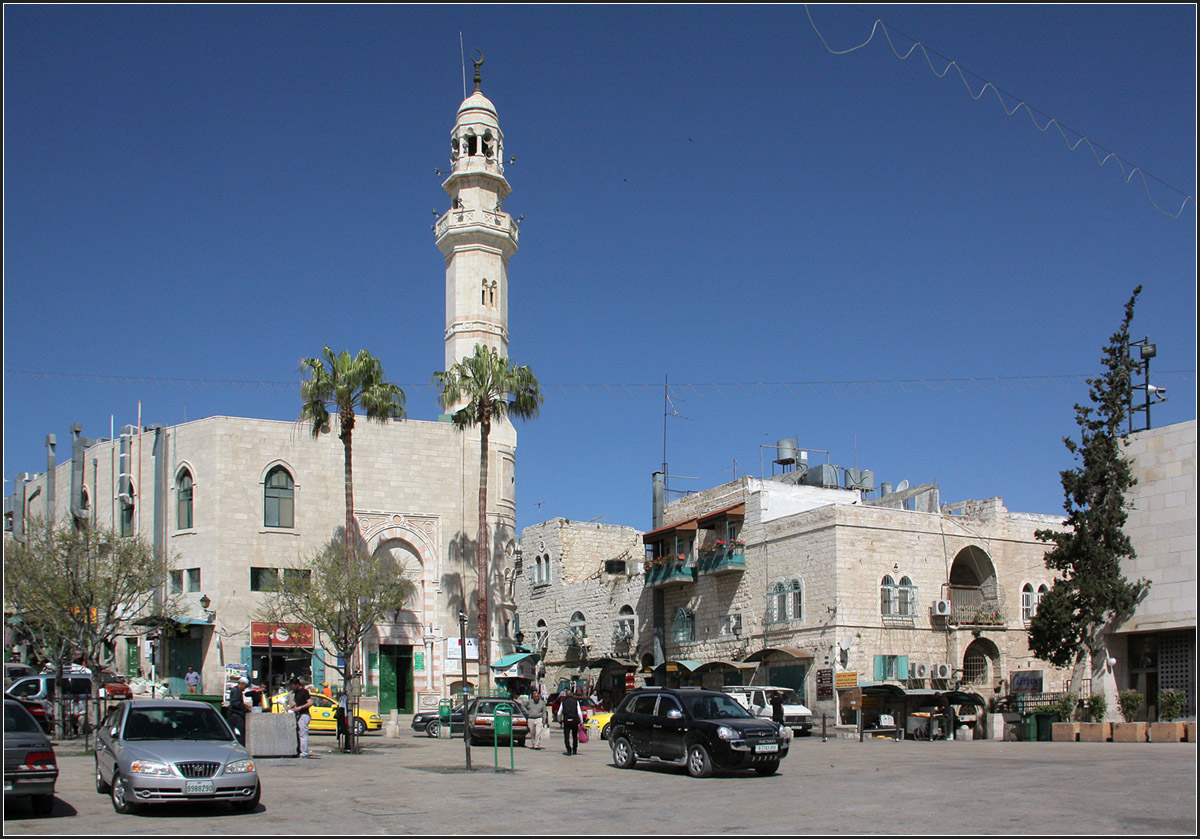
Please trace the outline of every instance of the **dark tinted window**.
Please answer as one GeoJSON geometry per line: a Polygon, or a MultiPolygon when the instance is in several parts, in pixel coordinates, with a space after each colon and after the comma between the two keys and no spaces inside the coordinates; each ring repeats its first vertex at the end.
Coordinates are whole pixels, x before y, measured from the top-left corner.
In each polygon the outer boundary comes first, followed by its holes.
{"type": "Polygon", "coordinates": [[[123,733],[124,740],[231,740],[231,732],[213,708],[175,708],[147,708],[131,710],[126,720],[123,733]]]}
{"type": "Polygon", "coordinates": [[[652,694],[648,695],[641,695],[636,697],[630,709],[632,713],[648,715],[653,714],[657,695],[652,694]]]}
{"type": "Polygon", "coordinates": [[[25,708],[18,703],[5,701],[5,716],[4,729],[5,733],[41,733],[41,728],[25,708]]]}
{"type": "Polygon", "coordinates": [[[674,710],[682,712],[682,709],[678,701],[675,697],[667,695],[662,695],[658,715],[663,716],[667,715],[669,711],[674,710]]]}

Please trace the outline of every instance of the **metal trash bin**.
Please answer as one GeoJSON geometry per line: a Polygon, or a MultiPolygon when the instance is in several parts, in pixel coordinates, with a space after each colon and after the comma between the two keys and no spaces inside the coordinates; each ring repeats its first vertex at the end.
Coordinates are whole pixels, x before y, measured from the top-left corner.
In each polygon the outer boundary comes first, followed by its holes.
{"type": "Polygon", "coordinates": [[[1058,715],[1052,712],[1037,712],[1032,715],[1035,720],[1034,731],[1035,729],[1035,735],[1034,739],[1038,741],[1053,741],[1053,723],[1057,721],[1058,715]]]}

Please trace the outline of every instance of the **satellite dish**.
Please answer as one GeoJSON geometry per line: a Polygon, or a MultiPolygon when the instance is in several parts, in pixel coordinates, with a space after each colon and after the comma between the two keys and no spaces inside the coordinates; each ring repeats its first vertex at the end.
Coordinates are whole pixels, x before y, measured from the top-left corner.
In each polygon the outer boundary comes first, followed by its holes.
{"type": "Polygon", "coordinates": [[[900,492],[908,489],[910,485],[908,480],[904,479],[895,487],[895,492],[900,492]]]}
{"type": "Polygon", "coordinates": [[[854,640],[852,636],[846,634],[839,642],[839,648],[844,651],[848,651],[851,647],[854,640]]]}

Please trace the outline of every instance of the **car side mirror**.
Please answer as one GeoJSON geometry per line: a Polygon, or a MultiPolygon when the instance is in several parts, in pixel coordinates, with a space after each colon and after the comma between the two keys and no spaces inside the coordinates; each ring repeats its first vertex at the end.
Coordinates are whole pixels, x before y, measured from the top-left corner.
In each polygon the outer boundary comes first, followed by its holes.
{"type": "Polygon", "coordinates": [[[115,738],[116,737],[118,732],[118,728],[114,726],[114,727],[110,728],[109,732],[110,736],[115,738]]]}
{"type": "Polygon", "coordinates": [[[666,717],[669,719],[682,719],[684,714],[678,709],[671,709],[667,711],[666,717]]]}

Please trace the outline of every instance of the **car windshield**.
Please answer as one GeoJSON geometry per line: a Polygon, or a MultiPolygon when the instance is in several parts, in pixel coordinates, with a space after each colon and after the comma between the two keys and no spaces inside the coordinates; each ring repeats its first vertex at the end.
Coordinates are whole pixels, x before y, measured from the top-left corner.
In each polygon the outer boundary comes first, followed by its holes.
{"type": "Polygon", "coordinates": [[[33,718],[22,706],[14,702],[5,702],[5,714],[4,729],[5,733],[40,733],[41,729],[33,718]]]}
{"type": "Polygon", "coordinates": [[[685,695],[680,697],[691,716],[697,719],[722,719],[731,718],[742,719],[753,718],[751,714],[731,697],[723,694],[703,694],[699,695],[685,695]]]}
{"type": "Polygon", "coordinates": [[[782,703],[786,705],[798,705],[802,704],[800,699],[795,691],[790,689],[787,689],[774,692],[781,695],[782,703]]]}
{"type": "Polygon", "coordinates": [[[232,739],[231,733],[215,710],[208,708],[179,707],[175,708],[151,708],[131,710],[125,723],[124,736],[125,741],[142,740],[207,740],[226,741],[232,739]]]}

